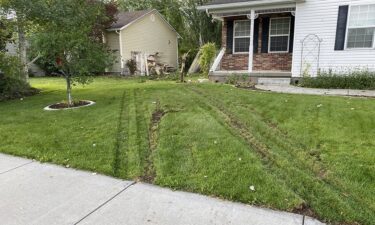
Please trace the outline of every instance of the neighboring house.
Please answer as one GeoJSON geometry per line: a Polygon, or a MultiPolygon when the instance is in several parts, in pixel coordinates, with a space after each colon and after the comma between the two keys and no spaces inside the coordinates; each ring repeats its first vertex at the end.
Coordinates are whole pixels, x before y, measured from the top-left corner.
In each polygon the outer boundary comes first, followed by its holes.
{"type": "Polygon", "coordinates": [[[361,69],[375,71],[375,0],[215,0],[198,8],[204,10],[216,19],[221,20],[223,25],[222,34],[222,49],[215,61],[210,74],[212,80],[224,80],[226,76],[236,73],[247,73],[255,81],[260,83],[270,78],[297,78],[307,74],[314,76],[320,71],[341,71],[361,69]]]}
{"type": "Polygon", "coordinates": [[[117,15],[117,20],[108,30],[104,36],[104,40],[115,55],[116,59],[112,68],[111,68],[106,72],[117,73],[125,73],[127,70],[126,61],[132,59],[135,53],[152,54],[159,53],[159,60],[163,63],[167,64],[176,68],[178,67],[178,41],[179,35],[176,31],[163,17],[157,10],[144,10],[146,11],[122,12],[117,15]]]}
{"type": "MultiPolygon", "coordinates": [[[[32,64],[29,64],[29,74],[33,76],[39,77],[44,76],[46,75],[45,71],[39,67],[39,66],[34,63],[30,63],[32,64]]],[[[18,48],[17,44],[11,43],[7,43],[6,46],[7,54],[15,56],[19,55],[18,54],[18,48]]]]}

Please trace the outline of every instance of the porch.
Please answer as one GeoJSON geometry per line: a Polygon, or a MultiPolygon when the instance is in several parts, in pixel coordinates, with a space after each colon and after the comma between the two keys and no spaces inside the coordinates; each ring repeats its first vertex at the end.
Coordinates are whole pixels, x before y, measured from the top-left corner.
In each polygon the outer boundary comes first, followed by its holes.
{"type": "Polygon", "coordinates": [[[295,4],[281,5],[255,6],[247,10],[242,9],[221,9],[218,11],[207,11],[216,19],[222,21],[222,47],[213,64],[210,71],[210,79],[217,82],[223,82],[229,76],[235,74],[248,75],[251,80],[257,83],[265,78],[273,79],[277,79],[285,83],[287,79],[291,78],[294,39],[295,9],[295,4]]]}

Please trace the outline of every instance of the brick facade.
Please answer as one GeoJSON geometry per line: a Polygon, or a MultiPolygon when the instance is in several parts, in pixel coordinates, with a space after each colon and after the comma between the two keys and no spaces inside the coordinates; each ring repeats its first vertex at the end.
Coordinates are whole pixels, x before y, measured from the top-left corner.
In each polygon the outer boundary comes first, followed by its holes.
{"type": "MultiPolygon", "coordinates": [[[[292,53],[261,53],[262,39],[262,17],[260,17],[259,20],[258,51],[258,53],[254,53],[253,64],[253,71],[277,71],[290,72],[292,64],[292,53]]],[[[223,58],[221,62],[221,70],[227,70],[231,71],[242,70],[248,70],[248,54],[228,54],[226,53],[223,58]]],[[[228,18],[223,21],[222,36],[222,47],[226,47],[227,43],[227,24],[228,18]]],[[[272,17],[285,16],[284,14],[273,14],[272,17]]],[[[229,20],[238,19],[244,19],[242,18],[229,18],[229,20]]]]}

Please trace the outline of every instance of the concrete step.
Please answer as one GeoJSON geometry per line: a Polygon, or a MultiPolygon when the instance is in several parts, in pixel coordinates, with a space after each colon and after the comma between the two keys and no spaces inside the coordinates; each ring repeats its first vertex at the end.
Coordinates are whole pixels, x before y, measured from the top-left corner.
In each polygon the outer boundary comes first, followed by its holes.
{"type": "Polygon", "coordinates": [[[279,78],[273,77],[271,78],[258,78],[258,82],[256,82],[260,85],[290,85],[291,81],[291,78],[279,78]]]}

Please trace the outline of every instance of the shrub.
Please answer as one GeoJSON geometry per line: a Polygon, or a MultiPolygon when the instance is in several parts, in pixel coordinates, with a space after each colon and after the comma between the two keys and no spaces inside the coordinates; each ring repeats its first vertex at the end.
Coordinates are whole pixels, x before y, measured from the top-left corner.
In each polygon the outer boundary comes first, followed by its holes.
{"type": "Polygon", "coordinates": [[[233,74],[229,75],[226,79],[226,84],[236,85],[240,80],[240,75],[236,74],[233,74]]]}
{"type": "Polygon", "coordinates": [[[230,84],[233,85],[238,88],[249,88],[254,89],[255,87],[255,83],[253,83],[250,79],[248,74],[241,74],[243,75],[237,74],[232,74],[226,78],[226,84],[230,84]]]}
{"type": "Polygon", "coordinates": [[[20,70],[21,66],[18,58],[13,56],[9,56],[2,52],[0,52],[0,101],[28,96],[38,93],[38,90],[32,88],[25,82],[20,79],[20,75],[21,71],[20,70]]]}
{"type": "Polygon", "coordinates": [[[32,88],[25,82],[21,80],[15,78],[7,77],[0,75],[0,101],[8,100],[10,99],[21,98],[26,96],[30,96],[39,93],[39,90],[32,88]]]}
{"type": "Polygon", "coordinates": [[[153,75],[146,77],[150,80],[157,80],[174,81],[178,81],[180,78],[180,74],[179,72],[175,72],[173,73],[166,73],[161,76],[155,75],[153,75]]]}
{"type": "Polygon", "coordinates": [[[126,65],[129,69],[130,75],[134,75],[137,69],[137,64],[135,60],[133,59],[129,59],[131,60],[127,60],[126,65]]]}
{"type": "Polygon", "coordinates": [[[300,83],[300,86],[304,87],[319,88],[347,89],[364,89],[375,90],[375,72],[363,71],[358,71],[343,73],[334,73],[331,71],[327,72],[322,72],[316,77],[304,77],[300,83]]]}
{"type": "Polygon", "coordinates": [[[199,62],[200,65],[203,73],[206,75],[208,75],[210,68],[211,64],[213,61],[216,55],[216,45],[213,43],[207,43],[201,47],[201,54],[199,62]]]}
{"type": "Polygon", "coordinates": [[[10,56],[4,53],[5,52],[0,52],[0,73],[4,74],[2,75],[8,77],[16,78],[20,79],[21,73],[21,68],[22,68],[21,64],[19,60],[16,56],[10,56]]]}

